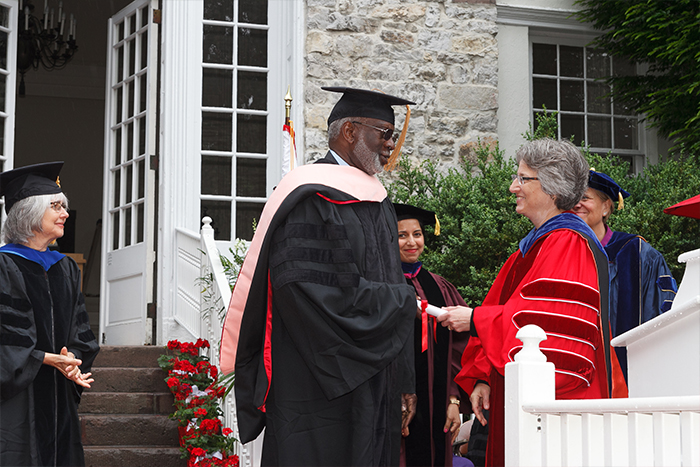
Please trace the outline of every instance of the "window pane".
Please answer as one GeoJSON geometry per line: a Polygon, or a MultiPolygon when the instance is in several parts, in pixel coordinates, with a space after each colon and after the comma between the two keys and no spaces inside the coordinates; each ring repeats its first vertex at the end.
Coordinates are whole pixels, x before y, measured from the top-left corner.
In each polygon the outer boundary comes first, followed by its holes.
{"type": "Polygon", "coordinates": [[[267,110],[267,76],[265,73],[243,72],[238,72],[237,108],[243,109],[267,110]]]}
{"type": "Polygon", "coordinates": [[[239,113],[237,121],[237,151],[241,152],[258,153],[262,154],[266,153],[266,116],[240,115],[239,113]]]}
{"type": "Polygon", "coordinates": [[[126,124],[127,129],[126,156],[126,160],[129,161],[133,159],[134,147],[134,133],[133,122],[126,124]]]}
{"type": "Polygon", "coordinates": [[[561,139],[571,139],[577,145],[584,141],[584,117],[581,115],[574,115],[560,114],[561,135],[561,139]]]}
{"type": "Polygon", "coordinates": [[[248,240],[252,240],[253,234],[253,225],[258,223],[264,204],[260,203],[247,203],[241,202],[236,204],[236,238],[248,240]]]}
{"type": "Polygon", "coordinates": [[[5,32],[0,32],[0,68],[7,71],[7,48],[8,34],[5,32]]]}
{"type": "Polygon", "coordinates": [[[617,115],[634,115],[633,111],[628,105],[623,102],[619,101],[615,101],[614,103],[613,101],[614,114],[617,115]]]}
{"type": "Polygon", "coordinates": [[[266,197],[266,159],[257,159],[237,158],[236,193],[237,196],[254,197],[266,197]]]}
{"type": "Polygon", "coordinates": [[[142,243],[144,240],[144,203],[141,203],[136,207],[137,211],[137,233],[136,231],[137,239],[137,243],[142,243]]]}
{"type": "Polygon", "coordinates": [[[126,168],[126,178],[125,176],[126,188],[125,186],[126,203],[132,203],[133,177],[133,165],[129,164],[126,168]]]}
{"type": "Polygon", "coordinates": [[[211,225],[214,230],[214,235],[216,240],[231,240],[231,203],[227,201],[218,201],[202,200],[200,219],[206,216],[210,217],[212,221],[211,225]]]}
{"type": "Polygon", "coordinates": [[[232,70],[224,70],[203,68],[202,98],[202,105],[212,107],[221,107],[232,108],[232,102],[233,74],[232,70]]]}
{"type": "Polygon", "coordinates": [[[560,99],[561,103],[561,110],[584,112],[584,88],[583,81],[575,81],[561,80],[560,85],[560,89],[561,95],[560,99]]]}
{"type": "Polygon", "coordinates": [[[138,190],[138,194],[137,192],[138,199],[143,199],[145,196],[145,176],[146,178],[145,169],[145,160],[140,160],[137,164],[137,168],[138,172],[137,174],[138,190]]]}
{"type": "Polygon", "coordinates": [[[129,206],[124,212],[124,246],[129,246],[132,242],[132,210],[129,206]]]}
{"type": "MultiPolygon", "coordinates": [[[[233,21],[233,0],[204,0],[204,19],[210,20],[233,21]]],[[[267,3],[266,1],[260,3],[267,3]]]]}
{"type": "Polygon", "coordinates": [[[148,61],[148,33],[146,29],[141,35],[141,52],[140,69],[146,68],[148,61]]]}
{"type": "Polygon", "coordinates": [[[557,76],[557,63],[556,46],[548,44],[539,44],[533,43],[533,73],[557,76]]]}
{"type": "Polygon", "coordinates": [[[124,47],[120,45],[117,49],[117,68],[116,66],[117,72],[116,81],[119,82],[123,81],[124,77],[124,47]]]}
{"type": "Polygon", "coordinates": [[[135,73],[136,59],[136,45],[134,40],[133,39],[128,42],[129,44],[129,76],[133,75],[135,73]]]}
{"type": "Polygon", "coordinates": [[[636,65],[623,58],[619,57],[613,57],[613,76],[632,76],[636,75],[636,65]]]}
{"type": "Polygon", "coordinates": [[[543,105],[550,110],[558,110],[557,101],[557,83],[555,79],[533,78],[533,109],[542,109],[543,105]]]}
{"type": "Polygon", "coordinates": [[[239,28],[238,37],[238,65],[267,67],[267,31],[247,28],[239,28]]]}
{"type": "Polygon", "coordinates": [[[231,114],[223,113],[216,113],[202,112],[202,149],[207,150],[231,151],[232,147],[232,119],[231,114]]]}
{"type": "Polygon", "coordinates": [[[610,76],[610,59],[607,53],[600,50],[590,49],[586,49],[587,63],[587,78],[606,78],[610,76]]]}
{"type": "Polygon", "coordinates": [[[8,27],[9,19],[9,8],[2,6],[0,6],[0,26],[6,27],[7,28],[8,27]]]}
{"type": "Polygon", "coordinates": [[[6,90],[6,75],[0,75],[0,110],[1,112],[5,112],[5,108],[6,104],[5,100],[6,90]]]}
{"type": "Polygon", "coordinates": [[[625,119],[621,118],[614,118],[615,142],[615,148],[620,149],[625,149],[634,150],[638,149],[638,122],[636,118],[625,119]]]}
{"type": "Polygon", "coordinates": [[[588,82],[588,111],[594,113],[599,113],[610,114],[611,110],[611,100],[609,95],[610,89],[608,85],[596,82],[594,83],[588,82]]]}
{"type": "Polygon", "coordinates": [[[146,152],[146,119],[143,117],[136,119],[136,123],[138,126],[138,151],[137,156],[143,156],[146,152]]]}
{"type": "Polygon", "coordinates": [[[267,24],[267,17],[268,1],[254,0],[239,0],[239,14],[238,18],[239,22],[258,24],[267,24]]]}
{"type": "Polygon", "coordinates": [[[114,162],[114,166],[121,164],[121,159],[122,137],[122,131],[121,126],[115,130],[114,142],[115,142],[114,162]]]}
{"type": "Polygon", "coordinates": [[[139,112],[142,112],[146,110],[147,100],[147,75],[145,74],[140,76],[139,80],[140,96],[139,100],[140,104],[139,108],[139,112]]]}
{"type": "Polygon", "coordinates": [[[583,48],[579,47],[560,46],[560,58],[561,60],[560,75],[570,77],[584,77],[583,68],[583,48]]]}
{"type": "Polygon", "coordinates": [[[231,157],[204,156],[203,154],[201,168],[201,194],[222,195],[230,196],[232,193],[231,181],[232,165],[232,161],[231,157]]]}
{"type": "Polygon", "coordinates": [[[147,6],[141,9],[141,26],[143,27],[148,25],[149,17],[149,7],[147,6]]]}
{"type": "Polygon", "coordinates": [[[114,200],[113,207],[117,207],[121,205],[121,200],[120,196],[121,190],[121,169],[117,169],[114,173],[114,200]]]}
{"type": "Polygon", "coordinates": [[[112,223],[113,227],[112,234],[112,250],[116,250],[119,249],[119,234],[120,226],[119,222],[120,218],[120,210],[112,214],[112,223]]]}
{"type": "Polygon", "coordinates": [[[207,63],[233,64],[233,28],[227,27],[210,26],[204,25],[203,52],[203,61],[207,63]]]}
{"type": "Polygon", "coordinates": [[[134,113],[136,96],[134,95],[135,81],[130,81],[127,85],[126,99],[127,101],[127,118],[134,116],[134,113]]]}
{"type": "Polygon", "coordinates": [[[611,133],[611,119],[604,117],[589,117],[588,124],[588,144],[593,147],[612,148],[611,133]]]}
{"type": "Polygon", "coordinates": [[[115,122],[118,123],[122,122],[122,118],[123,96],[123,87],[121,86],[116,90],[115,115],[115,122]]]}

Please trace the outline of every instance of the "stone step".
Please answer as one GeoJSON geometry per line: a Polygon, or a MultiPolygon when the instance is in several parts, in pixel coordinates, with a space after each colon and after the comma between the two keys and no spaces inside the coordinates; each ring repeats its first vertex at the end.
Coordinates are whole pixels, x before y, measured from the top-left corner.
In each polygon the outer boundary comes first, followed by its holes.
{"type": "Polygon", "coordinates": [[[159,356],[167,352],[166,346],[101,346],[100,351],[94,362],[93,367],[114,367],[145,368],[158,368],[157,360],[159,356]]]}
{"type": "Polygon", "coordinates": [[[99,367],[93,369],[92,373],[95,380],[91,388],[84,392],[138,392],[169,393],[170,390],[165,382],[166,373],[159,368],[127,368],[99,367]]]}
{"type": "Polygon", "coordinates": [[[132,446],[155,447],[179,447],[177,422],[169,419],[166,415],[129,415],[113,414],[109,415],[84,414],[80,415],[81,423],[82,441],[84,446],[132,446]]]}
{"type": "Polygon", "coordinates": [[[95,392],[88,390],[83,393],[79,409],[79,413],[104,414],[159,414],[168,415],[174,411],[174,398],[172,393],[136,393],[114,392],[95,392]]]}
{"type": "Polygon", "coordinates": [[[188,459],[180,459],[181,453],[180,448],[172,447],[153,447],[131,446],[88,446],[84,447],[86,467],[186,467],[188,459]]]}

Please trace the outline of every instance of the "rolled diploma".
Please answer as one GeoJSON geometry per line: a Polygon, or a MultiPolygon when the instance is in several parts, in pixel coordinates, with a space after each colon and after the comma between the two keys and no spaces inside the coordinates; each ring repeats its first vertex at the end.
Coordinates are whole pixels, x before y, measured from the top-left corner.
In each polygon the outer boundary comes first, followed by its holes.
{"type": "MultiPolygon", "coordinates": [[[[433,316],[437,317],[447,312],[447,310],[442,309],[430,304],[427,304],[426,311],[429,314],[433,316]]],[[[417,302],[418,308],[422,309],[421,302],[421,300],[417,300],[417,302]]]]}

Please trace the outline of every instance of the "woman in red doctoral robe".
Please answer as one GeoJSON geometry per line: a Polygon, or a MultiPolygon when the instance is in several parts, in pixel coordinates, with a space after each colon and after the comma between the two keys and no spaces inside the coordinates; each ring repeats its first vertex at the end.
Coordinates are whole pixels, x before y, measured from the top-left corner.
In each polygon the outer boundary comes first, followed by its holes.
{"type": "Polygon", "coordinates": [[[541,350],[556,367],[556,399],[591,399],[608,397],[609,326],[607,322],[608,283],[607,260],[603,249],[592,230],[574,214],[570,212],[586,190],[589,168],[579,149],[569,142],[544,139],[527,143],[515,153],[519,166],[509,190],[516,195],[516,211],[532,220],[534,228],[519,244],[519,248],[505,263],[481,306],[475,308],[451,307],[449,312],[438,318],[444,326],[461,332],[469,331],[472,336],[462,358],[462,370],[456,380],[470,396],[473,410],[478,420],[485,425],[483,410],[490,410],[486,466],[505,466],[504,443],[504,367],[523,346],[515,336],[518,330],[528,324],[535,324],[544,329],[548,337],[541,345],[541,350]]]}

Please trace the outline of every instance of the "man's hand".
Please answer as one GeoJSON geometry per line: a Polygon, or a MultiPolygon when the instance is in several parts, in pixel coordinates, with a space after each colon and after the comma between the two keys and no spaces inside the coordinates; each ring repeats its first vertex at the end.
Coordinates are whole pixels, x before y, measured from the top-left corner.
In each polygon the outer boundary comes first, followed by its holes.
{"type": "Polygon", "coordinates": [[[402,436],[406,437],[409,433],[408,426],[412,420],[416,413],[417,398],[416,394],[407,394],[403,393],[401,397],[402,422],[401,428],[402,436]]]}
{"type": "Polygon", "coordinates": [[[470,330],[470,322],[473,310],[472,308],[461,306],[450,306],[442,308],[448,312],[437,317],[437,321],[441,323],[443,327],[447,327],[449,330],[453,330],[457,332],[466,332],[470,330]]]}
{"type": "Polygon", "coordinates": [[[470,398],[473,411],[477,420],[484,426],[488,423],[482,410],[490,410],[490,386],[483,383],[479,383],[475,386],[470,398]]]}

